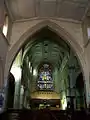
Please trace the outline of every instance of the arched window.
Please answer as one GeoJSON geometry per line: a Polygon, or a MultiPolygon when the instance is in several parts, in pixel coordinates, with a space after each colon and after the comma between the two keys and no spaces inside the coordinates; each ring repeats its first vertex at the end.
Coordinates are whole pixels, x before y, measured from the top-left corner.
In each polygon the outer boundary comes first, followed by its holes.
{"type": "Polygon", "coordinates": [[[90,27],[88,27],[87,30],[88,39],[90,39],[90,27]]]}
{"type": "Polygon", "coordinates": [[[44,64],[40,67],[39,72],[39,74],[37,84],[38,89],[41,90],[53,90],[53,82],[52,75],[52,71],[49,64],[44,64]]]}
{"type": "Polygon", "coordinates": [[[2,30],[5,37],[7,36],[8,28],[8,16],[6,14],[5,19],[3,27],[3,30],[2,30]]]}

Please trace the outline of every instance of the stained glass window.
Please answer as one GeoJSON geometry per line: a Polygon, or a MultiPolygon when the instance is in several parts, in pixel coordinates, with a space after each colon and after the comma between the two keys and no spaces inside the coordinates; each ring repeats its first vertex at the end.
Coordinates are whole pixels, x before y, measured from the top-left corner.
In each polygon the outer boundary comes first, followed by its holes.
{"type": "Polygon", "coordinates": [[[38,84],[38,89],[41,90],[53,90],[53,82],[52,75],[52,71],[50,67],[51,66],[47,64],[43,64],[40,69],[39,71],[38,84]]]}

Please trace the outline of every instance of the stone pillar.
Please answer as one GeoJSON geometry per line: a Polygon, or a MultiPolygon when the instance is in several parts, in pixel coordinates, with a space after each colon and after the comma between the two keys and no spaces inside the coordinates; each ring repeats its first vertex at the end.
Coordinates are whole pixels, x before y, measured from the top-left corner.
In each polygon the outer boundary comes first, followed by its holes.
{"type": "Polygon", "coordinates": [[[2,58],[0,58],[0,99],[2,99],[2,104],[1,102],[2,105],[0,105],[0,112],[4,112],[3,111],[5,107],[6,99],[7,94],[6,91],[6,86],[4,84],[4,75],[3,71],[4,73],[3,62],[2,58]],[[1,97],[2,95],[2,98],[1,97]]]}
{"type": "Polygon", "coordinates": [[[73,103],[74,101],[73,105],[74,103],[74,108],[76,108],[76,104],[75,91],[75,80],[76,82],[75,76],[76,78],[74,70],[75,69],[71,69],[69,74],[70,76],[70,96],[73,97],[73,103]]]}
{"type": "Polygon", "coordinates": [[[25,90],[24,97],[24,107],[27,108],[27,90],[25,90]]]}
{"type": "Polygon", "coordinates": [[[22,109],[23,105],[24,93],[24,88],[25,87],[21,86],[20,99],[20,109],[22,109]]]}
{"type": "Polygon", "coordinates": [[[20,107],[20,95],[21,85],[21,81],[17,81],[19,82],[15,82],[15,89],[14,102],[14,109],[19,109],[20,107]]]}
{"type": "Polygon", "coordinates": [[[54,88],[56,92],[59,92],[60,88],[59,83],[58,85],[59,81],[60,80],[58,75],[60,74],[58,70],[56,69],[58,68],[56,68],[53,74],[53,77],[55,85],[54,88]]]}
{"type": "Polygon", "coordinates": [[[3,71],[4,73],[3,62],[2,58],[0,58],[0,59],[0,89],[3,87],[4,83],[4,74],[3,71]]]}
{"type": "Polygon", "coordinates": [[[90,102],[90,81],[89,83],[90,79],[90,76],[87,70],[86,71],[84,79],[85,85],[85,89],[83,90],[85,90],[84,94],[85,92],[86,102],[86,106],[88,109],[90,102]]]}

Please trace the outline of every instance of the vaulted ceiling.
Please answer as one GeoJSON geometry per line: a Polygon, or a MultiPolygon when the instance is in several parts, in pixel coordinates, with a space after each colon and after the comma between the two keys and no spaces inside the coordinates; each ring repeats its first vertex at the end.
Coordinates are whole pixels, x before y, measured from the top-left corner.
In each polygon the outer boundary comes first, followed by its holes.
{"type": "Polygon", "coordinates": [[[88,12],[88,16],[90,15],[89,8],[90,0],[5,0],[5,3],[7,7],[9,13],[12,19],[15,20],[26,19],[34,17],[54,17],[58,18],[57,17],[70,19],[79,20],[79,21],[83,19],[87,14],[88,12]]]}
{"type": "Polygon", "coordinates": [[[68,51],[65,51],[64,48],[63,48],[56,44],[52,42],[48,39],[44,39],[46,40],[42,40],[42,41],[35,44],[30,49],[30,51],[28,51],[28,55],[32,63],[32,65],[36,67],[36,66],[39,67],[37,66],[43,62],[49,63],[53,65],[52,66],[56,67],[55,66],[61,67],[60,66],[61,64],[64,57],[66,57],[64,56],[68,54],[68,51]]]}
{"type": "Polygon", "coordinates": [[[24,55],[25,57],[28,56],[33,67],[38,67],[42,62],[46,63],[44,62],[52,64],[53,67],[60,67],[65,56],[66,58],[66,55],[68,60],[68,57],[70,50],[69,46],[60,38],[54,33],[47,28],[44,28],[44,29],[35,34],[32,38],[33,43],[32,41],[32,43],[30,42],[26,45],[24,49],[25,51],[25,55],[24,55]],[[59,39],[59,43],[58,41],[59,39]]]}
{"type": "MultiPolygon", "coordinates": [[[[32,88],[32,92],[35,92],[36,90],[36,85],[38,77],[38,71],[40,66],[45,63],[49,63],[52,69],[53,81],[54,79],[55,85],[55,91],[59,93],[60,92],[67,88],[69,83],[68,82],[68,78],[69,72],[75,71],[76,72],[72,72],[76,75],[78,74],[78,71],[80,71],[80,66],[78,64],[77,58],[75,57],[75,53],[71,50],[70,46],[60,37],[57,34],[50,30],[48,29],[50,28],[46,27],[39,31],[27,40],[29,42],[25,44],[22,49],[23,53],[22,67],[23,75],[22,84],[27,87],[28,85],[28,81],[26,84],[26,81],[30,80],[31,84],[33,84],[32,88]],[[36,71],[36,75],[35,77],[34,70],[36,71]],[[32,78],[31,76],[32,73],[32,78]],[[32,64],[29,64],[30,63],[32,64]]],[[[75,81],[74,80],[73,84],[75,85],[75,81]]]]}

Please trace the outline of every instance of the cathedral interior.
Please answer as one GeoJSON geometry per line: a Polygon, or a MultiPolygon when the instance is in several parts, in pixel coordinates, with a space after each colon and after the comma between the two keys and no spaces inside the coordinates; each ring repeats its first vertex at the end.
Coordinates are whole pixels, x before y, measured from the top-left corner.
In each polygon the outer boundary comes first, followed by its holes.
{"type": "MultiPolygon", "coordinates": [[[[80,113],[80,111],[88,110],[90,112],[90,59],[90,0],[25,0],[27,1],[21,0],[0,0],[0,115],[3,116],[0,120],[5,120],[3,119],[12,120],[15,118],[8,118],[9,114],[14,117],[19,113],[22,117],[25,113],[27,120],[29,120],[31,116],[33,120],[49,119],[56,120],[60,119],[64,120],[68,120],[68,118],[64,118],[69,114],[74,117],[71,119],[74,120],[80,119],[84,120],[84,117],[80,113]],[[33,118],[32,116],[36,117],[39,113],[43,115],[45,109],[47,114],[51,114],[52,118],[46,117],[46,114],[44,118],[40,117],[33,118]],[[83,118],[77,118],[80,114],[83,118]],[[54,113],[55,115],[58,118],[54,118],[54,113]],[[66,112],[69,111],[70,113],[66,112]],[[5,113],[5,115],[2,114],[5,113]]],[[[18,120],[25,120],[25,117],[17,118],[14,119],[18,120]]]]}
{"type": "MultiPolygon", "coordinates": [[[[84,91],[84,83],[83,79],[82,70],[77,59],[77,57],[73,51],[65,41],[64,41],[54,33],[47,27],[41,30],[33,36],[31,37],[33,38],[28,38],[28,42],[21,48],[14,61],[11,68],[10,72],[10,76],[12,76],[12,82],[10,85],[8,98],[8,102],[7,106],[9,109],[9,104],[11,107],[11,100],[12,100],[10,96],[14,96],[14,104],[12,103],[13,104],[15,108],[21,108],[23,107],[33,109],[37,109],[48,106],[52,109],[61,109],[65,110],[67,106],[67,102],[69,102],[72,98],[76,109],[80,109],[80,107],[85,107],[85,105],[84,98],[85,100],[84,91]],[[11,93],[10,92],[14,91],[14,93],[9,94],[11,93]],[[14,85],[13,89],[12,87],[13,83],[14,85]]],[[[8,79],[8,81],[11,80],[11,79],[8,79]]]]}

